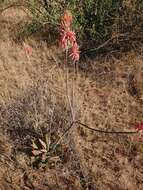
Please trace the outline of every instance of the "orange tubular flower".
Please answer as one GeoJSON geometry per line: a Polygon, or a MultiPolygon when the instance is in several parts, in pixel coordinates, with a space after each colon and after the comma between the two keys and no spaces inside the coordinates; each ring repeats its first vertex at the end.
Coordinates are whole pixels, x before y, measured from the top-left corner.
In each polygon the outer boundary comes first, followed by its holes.
{"type": "Polygon", "coordinates": [[[61,17],[60,33],[60,42],[59,44],[61,48],[68,50],[70,48],[71,51],[70,56],[70,58],[71,56],[73,61],[78,61],[80,56],[78,55],[80,55],[79,48],[76,41],[76,34],[71,30],[71,26],[73,19],[71,13],[67,10],[66,10],[62,18],[61,17]]]}
{"type": "Polygon", "coordinates": [[[79,56],[80,58],[79,54],[80,56],[79,48],[76,42],[75,42],[72,47],[71,50],[71,52],[70,57],[71,57],[73,61],[79,61],[79,56]]]}
{"type": "Polygon", "coordinates": [[[71,25],[73,20],[72,15],[70,12],[71,11],[66,10],[64,13],[63,17],[61,19],[61,26],[64,30],[67,29],[65,30],[70,30],[71,25]]]}
{"type": "Polygon", "coordinates": [[[31,47],[26,47],[25,50],[26,54],[31,55],[33,50],[32,49],[31,47]]]}
{"type": "Polygon", "coordinates": [[[73,45],[76,40],[76,36],[74,32],[70,31],[65,32],[65,30],[61,36],[60,42],[60,46],[65,49],[69,49],[68,48],[69,45],[73,45]]]}

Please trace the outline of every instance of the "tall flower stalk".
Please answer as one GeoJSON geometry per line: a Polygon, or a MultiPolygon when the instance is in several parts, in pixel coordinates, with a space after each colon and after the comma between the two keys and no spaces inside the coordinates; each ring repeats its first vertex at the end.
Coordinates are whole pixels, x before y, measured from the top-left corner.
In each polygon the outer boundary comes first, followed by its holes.
{"type": "MultiPolygon", "coordinates": [[[[59,44],[61,48],[65,51],[65,65],[67,65],[68,59],[68,54],[74,63],[76,63],[78,60],[79,62],[80,54],[79,47],[77,43],[76,35],[74,31],[72,29],[73,18],[71,12],[67,10],[66,10],[61,18],[60,27],[60,37],[59,44]]],[[[68,67],[66,67],[66,88],[67,100],[71,111],[72,121],[75,121],[75,115],[76,115],[74,99],[75,99],[75,82],[73,78],[72,81],[72,86],[69,90],[69,86],[68,67]]],[[[74,73],[75,75],[75,72],[74,73]]],[[[75,76],[74,77],[75,79],[75,76]]]]}

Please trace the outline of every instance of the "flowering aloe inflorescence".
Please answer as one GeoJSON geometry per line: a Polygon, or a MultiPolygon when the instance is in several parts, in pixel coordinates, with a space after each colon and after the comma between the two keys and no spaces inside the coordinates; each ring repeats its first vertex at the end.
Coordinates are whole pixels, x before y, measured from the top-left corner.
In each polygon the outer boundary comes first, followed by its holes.
{"type": "Polygon", "coordinates": [[[76,36],[75,32],[72,31],[71,27],[73,20],[72,14],[71,14],[67,9],[61,19],[60,30],[60,47],[66,50],[67,52],[70,48],[70,57],[71,57],[73,61],[78,61],[80,56],[79,48],[77,43],[76,36]]]}

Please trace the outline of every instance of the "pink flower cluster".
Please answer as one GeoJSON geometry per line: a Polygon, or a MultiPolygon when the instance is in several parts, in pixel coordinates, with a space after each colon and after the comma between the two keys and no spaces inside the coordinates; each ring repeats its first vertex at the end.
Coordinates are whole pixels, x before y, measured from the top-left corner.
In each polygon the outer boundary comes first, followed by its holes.
{"type": "Polygon", "coordinates": [[[136,123],[138,124],[134,124],[133,126],[138,132],[138,133],[135,137],[134,135],[134,140],[138,142],[143,142],[143,123],[136,123]]]}
{"type": "Polygon", "coordinates": [[[143,123],[139,123],[141,124],[136,124],[135,123],[134,128],[140,131],[143,131],[143,123]]]}
{"type": "Polygon", "coordinates": [[[71,13],[69,11],[65,11],[65,12],[62,18],[61,17],[60,33],[60,47],[66,50],[70,49],[70,57],[71,57],[73,61],[78,61],[80,56],[80,53],[76,38],[76,34],[71,30],[71,26],[73,19],[71,13]]]}

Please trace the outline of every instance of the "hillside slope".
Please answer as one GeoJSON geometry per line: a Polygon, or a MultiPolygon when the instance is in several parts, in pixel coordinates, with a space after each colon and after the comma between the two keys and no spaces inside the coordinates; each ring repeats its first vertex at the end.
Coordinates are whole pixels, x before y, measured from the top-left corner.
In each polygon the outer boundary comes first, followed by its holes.
{"type": "Polygon", "coordinates": [[[79,63],[78,71],[75,75],[73,66],[69,63],[69,67],[65,67],[61,50],[55,46],[49,47],[47,42],[37,39],[37,35],[30,37],[20,43],[15,42],[13,38],[20,26],[29,19],[27,15],[23,10],[11,8],[1,14],[0,19],[0,104],[0,185],[1,190],[21,189],[50,190],[79,189],[139,190],[143,189],[143,143],[134,135],[112,135],[97,133],[89,130],[77,125],[70,130],[68,134],[64,135],[59,142],[60,149],[57,148],[54,154],[50,153],[47,165],[41,166],[32,162],[31,145],[31,140],[44,139],[45,134],[49,135],[49,141],[53,147],[56,141],[69,126],[72,121],[71,114],[71,109],[67,95],[66,83],[68,83],[69,96],[73,102],[75,117],[82,122],[93,128],[122,131],[134,131],[132,124],[143,122],[143,61],[141,57],[133,52],[128,53],[117,59],[111,55],[94,59],[88,59],[79,63]],[[67,80],[67,69],[68,71],[68,82],[67,80]]]}

